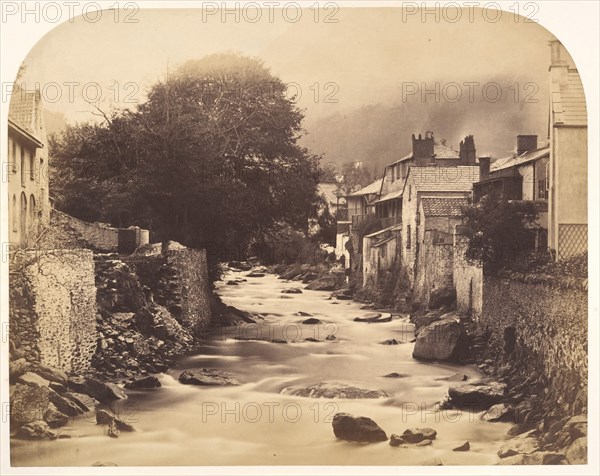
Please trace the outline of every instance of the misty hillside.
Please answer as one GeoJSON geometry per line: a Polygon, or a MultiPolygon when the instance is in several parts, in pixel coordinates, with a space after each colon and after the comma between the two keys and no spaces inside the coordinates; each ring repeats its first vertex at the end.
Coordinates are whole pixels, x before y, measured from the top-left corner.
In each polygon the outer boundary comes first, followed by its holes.
{"type": "Polygon", "coordinates": [[[436,142],[446,138],[448,145],[458,150],[460,140],[473,133],[478,156],[503,157],[515,151],[517,134],[538,134],[538,144],[547,140],[547,97],[541,90],[536,96],[537,102],[529,103],[515,102],[513,95],[506,94],[496,104],[481,100],[470,103],[466,100],[457,104],[443,101],[422,103],[419,97],[404,103],[370,105],[343,113],[337,113],[317,119],[307,117],[304,124],[307,134],[302,139],[302,144],[316,154],[323,154],[325,163],[334,163],[338,165],[348,162],[362,161],[364,166],[380,175],[384,166],[411,152],[411,135],[433,131],[436,142]]]}

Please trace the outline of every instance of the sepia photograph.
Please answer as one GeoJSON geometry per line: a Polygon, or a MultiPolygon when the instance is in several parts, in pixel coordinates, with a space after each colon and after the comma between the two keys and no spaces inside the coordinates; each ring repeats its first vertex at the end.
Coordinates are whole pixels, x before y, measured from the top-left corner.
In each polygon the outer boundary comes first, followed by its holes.
{"type": "Polygon", "coordinates": [[[410,2],[281,1],[276,2],[142,1],[5,1],[1,2],[1,229],[2,411],[1,474],[36,475],[103,474],[598,474],[598,426],[598,75],[600,4],[588,1],[410,2]]]}

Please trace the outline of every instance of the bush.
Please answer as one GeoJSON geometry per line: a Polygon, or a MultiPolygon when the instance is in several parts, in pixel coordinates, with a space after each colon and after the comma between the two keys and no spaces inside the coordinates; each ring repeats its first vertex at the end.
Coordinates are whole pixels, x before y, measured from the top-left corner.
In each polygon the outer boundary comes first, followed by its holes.
{"type": "Polygon", "coordinates": [[[531,254],[534,250],[536,234],[540,227],[535,222],[538,214],[533,204],[528,202],[502,200],[485,196],[476,204],[464,208],[465,220],[463,231],[469,240],[466,254],[466,258],[483,263],[487,272],[494,272],[501,268],[509,266],[513,263],[531,254]]]}
{"type": "Polygon", "coordinates": [[[261,235],[260,239],[255,240],[250,246],[250,253],[258,257],[260,261],[266,264],[291,264],[295,263],[308,264],[316,264],[324,262],[327,257],[327,252],[321,249],[317,241],[308,237],[305,233],[294,229],[288,225],[282,224],[278,224],[261,235]]]}
{"type": "Polygon", "coordinates": [[[381,220],[374,215],[366,215],[366,218],[355,227],[354,228],[359,236],[362,237],[376,231],[380,228],[381,224],[381,220]]]}

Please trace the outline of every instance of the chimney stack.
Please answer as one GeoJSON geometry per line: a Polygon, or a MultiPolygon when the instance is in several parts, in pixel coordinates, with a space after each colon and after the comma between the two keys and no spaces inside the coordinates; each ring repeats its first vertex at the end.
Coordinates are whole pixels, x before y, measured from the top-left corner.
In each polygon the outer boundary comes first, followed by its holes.
{"type": "Polygon", "coordinates": [[[519,156],[526,152],[532,151],[537,149],[537,135],[517,135],[517,156],[519,156]]]}
{"type": "Polygon", "coordinates": [[[559,40],[554,40],[549,42],[551,49],[551,63],[549,69],[551,77],[553,83],[561,84],[567,81],[568,71],[569,67],[574,67],[574,64],[568,52],[559,40]]]}
{"type": "Polygon", "coordinates": [[[476,165],[476,152],[473,135],[467,135],[464,140],[460,142],[459,149],[459,153],[460,161],[461,165],[476,165]]]}
{"type": "Polygon", "coordinates": [[[485,180],[489,178],[490,170],[490,165],[491,157],[479,157],[480,179],[481,180],[485,180]]]}
{"type": "Polygon", "coordinates": [[[413,158],[424,158],[431,159],[434,153],[434,143],[433,132],[429,131],[425,134],[427,135],[423,139],[420,133],[417,139],[413,133],[412,138],[413,158]]]}

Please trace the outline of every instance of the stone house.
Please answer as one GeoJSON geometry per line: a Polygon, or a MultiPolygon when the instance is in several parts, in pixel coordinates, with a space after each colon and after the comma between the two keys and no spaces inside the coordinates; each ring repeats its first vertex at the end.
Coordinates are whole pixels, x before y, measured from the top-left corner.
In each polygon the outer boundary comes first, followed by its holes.
{"type": "Polygon", "coordinates": [[[28,92],[16,87],[11,98],[8,120],[8,165],[9,242],[20,247],[26,247],[34,244],[39,233],[48,223],[50,214],[50,204],[48,186],[48,153],[45,126],[43,116],[43,105],[40,91],[28,92]]]}
{"type": "Polygon", "coordinates": [[[518,135],[516,153],[490,164],[490,158],[480,158],[480,172],[481,180],[473,185],[474,202],[478,202],[482,197],[487,195],[510,200],[528,201],[534,204],[538,213],[537,225],[541,228],[535,231],[535,249],[545,249],[547,245],[548,213],[548,165],[550,158],[550,147],[546,145],[538,147],[537,135],[518,135]]]}
{"type": "Polygon", "coordinates": [[[481,166],[481,180],[474,185],[474,200],[478,201],[483,195],[494,195],[511,200],[519,200],[538,201],[547,204],[547,165],[549,161],[550,149],[548,144],[538,148],[538,139],[536,135],[518,135],[516,152],[507,157],[499,159],[491,163],[488,157],[478,159],[481,166]]]}
{"type": "Polygon", "coordinates": [[[408,280],[408,285],[411,290],[414,286],[417,274],[417,264],[424,262],[423,256],[420,255],[421,251],[424,224],[420,222],[419,210],[421,205],[421,200],[425,197],[432,197],[444,199],[457,198],[472,198],[473,184],[479,181],[479,165],[468,165],[467,166],[443,167],[434,166],[410,167],[404,185],[402,196],[402,258],[401,262],[402,272],[408,280]]]}
{"type": "Polygon", "coordinates": [[[336,243],[336,258],[340,259],[343,255],[346,268],[350,267],[350,262],[351,256],[347,249],[346,245],[350,239],[351,226],[355,227],[369,215],[375,215],[375,207],[374,203],[378,196],[381,188],[381,179],[377,179],[368,185],[352,193],[345,197],[346,207],[345,209],[340,208],[338,211],[336,243]]]}
{"type": "Polygon", "coordinates": [[[469,205],[470,201],[467,197],[447,197],[425,196],[419,202],[417,216],[417,240],[419,252],[416,256],[415,268],[416,272],[413,290],[413,301],[428,306],[432,290],[453,287],[454,259],[454,230],[457,225],[461,225],[464,216],[463,209],[469,205]]]}
{"type": "Polygon", "coordinates": [[[550,137],[550,151],[548,213],[548,247],[555,252],[556,259],[564,259],[587,252],[587,234],[588,230],[587,207],[587,164],[588,158],[587,135],[587,111],[583,86],[575,64],[562,44],[556,40],[551,43],[551,62],[550,67],[551,99],[549,123],[550,137]]]}
{"type": "Polygon", "coordinates": [[[412,135],[412,151],[397,161],[387,166],[384,172],[380,196],[376,202],[376,212],[378,217],[382,219],[383,227],[400,223],[402,218],[402,192],[410,167],[427,167],[436,166],[443,167],[447,166],[452,167],[463,165],[475,165],[477,161],[473,135],[467,136],[460,144],[459,152],[455,150],[450,146],[446,145],[446,141],[437,142],[434,138],[433,132],[428,131],[424,137],[412,135]]]}
{"type": "Polygon", "coordinates": [[[396,269],[401,259],[401,225],[395,225],[364,236],[362,254],[363,259],[362,264],[362,286],[372,285],[376,286],[380,284],[382,279],[388,278],[396,269]]]}
{"type": "Polygon", "coordinates": [[[348,220],[356,222],[360,221],[360,218],[352,218],[355,217],[362,217],[366,215],[375,214],[375,202],[380,195],[382,183],[382,179],[377,179],[368,185],[350,194],[346,198],[348,213],[348,220]]]}

